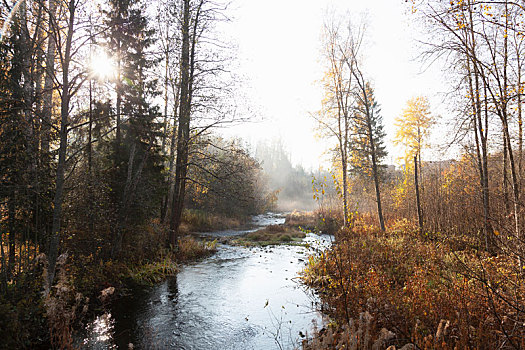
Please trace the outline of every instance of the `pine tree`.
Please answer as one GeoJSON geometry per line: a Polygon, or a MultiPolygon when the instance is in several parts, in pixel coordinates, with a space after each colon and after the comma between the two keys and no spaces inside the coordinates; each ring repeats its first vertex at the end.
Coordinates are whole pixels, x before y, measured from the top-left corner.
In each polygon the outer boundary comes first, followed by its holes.
{"type": "Polygon", "coordinates": [[[357,70],[353,73],[357,81],[356,94],[357,103],[354,113],[353,123],[355,132],[352,138],[354,148],[351,158],[351,163],[355,171],[359,174],[373,179],[376,196],[378,217],[381,229],[385,232],[385,227],[382,209],[380,185],[384,166],[382,162],[387,155],[384,143],[385,134],[383,130],[382,118],[380,114],[379,106],[375,99],[373,90],[369,83],[364,80],[361,71],[357,70]]]}
{"type": "Polygon", "coordinates": [[[23,82],[23,73],[22,58],[23,52],[20,23],[17,17],[11,27],[10,36],[6,41],[0,44],[0,201],[6,204],[7,210],[3,212],[0,218],[0,239],[4,240],[4,234],[7,233],[8,257],[4,256],[3,246],[4,242],[0,245],[2,264],[2,281],[4,286],[12,276],[16,262],[15,249],[16,240],[22,240],[20,233],[26,231],[28,207],[27,199],[28,178],[26,170],[29,169],[29,155],[27,151],[27,139],[25,135],[26,121],[24,117],[23,82]]]}
{"type": "Polygon", "coordinates": [[[160,150],[156,143],[160,134],[160,125],[157,121],[161,116],[157,108],[152,106],[148,101],[157,94],[155,80],[149,77],[148,72],[156,63],[147,53],[154,42],[154,31],[149,28],[143,4],[136,0],[109,0],[110,10],[106,13],[107,39],[108,50],[115,53],[117,65],[116,96],[116,128],[114,154],[114,172],[112,176],[113,199],[117,214],[112,250],[112,256],[120,252],[124,230],[130,218],[139,219],[145,216],[145,211],[153,209],[151,202],[156,200],[156,196],[145,197],[139,208],[134,205],[143,191],[149,191],[144,180],[147,176],[152,181],[161,181],[161,165],[160,150]]]}
{"type": "Polygon", "coordinates": [[[368,179],[373,179],[373,171],[372,152],[374,152],[378,170],[379,177],[383,179],[386,166],[383,162],[387,155],[386,147],[384,140],[386,135],[384,129],[380,106],[375,99],[373,90],[367,82],[368,109],[370,110],[370,116],[367,116],[367,109],[365,106],[365,98],[358,98],[358,102],[354,112],[354,116],[352,122],[353,131],[350,163],[351,167],[350,172],[368,179]],[[374,148],[373,150],[371,140],[373,141],[374,148]]]}

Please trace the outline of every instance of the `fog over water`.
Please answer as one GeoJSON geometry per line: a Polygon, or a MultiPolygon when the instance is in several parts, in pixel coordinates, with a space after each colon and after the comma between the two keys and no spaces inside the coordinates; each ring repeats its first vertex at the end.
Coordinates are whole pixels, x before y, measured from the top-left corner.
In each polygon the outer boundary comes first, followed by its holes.
{"type": "Polygon", "coordinates": [[[275,138],[269,141],[260,141],[257,145],[255,154],[256,158],[260,161],[266,177],[269,192],[278,191],[278,196],[277,209],[284,211],[301,210],[311,210],[315,209],[317,205],[312,196],[312,180],[316,174],[311,170],[306,170],[302,165],[293,165],[291,161],[290,155],[286,150],[284,143],[281,138],[275,138]]]}

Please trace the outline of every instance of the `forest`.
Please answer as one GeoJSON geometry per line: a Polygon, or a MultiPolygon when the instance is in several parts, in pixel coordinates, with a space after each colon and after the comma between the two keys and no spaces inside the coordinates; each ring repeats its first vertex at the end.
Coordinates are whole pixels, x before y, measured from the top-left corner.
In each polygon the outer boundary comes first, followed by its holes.
{"type": "Polygon", "coordinates": [[[318,108],[303,117],[315,123],[317,137],[327,146],[328,168],[308,169],[292,162],[284,139],[265,140],[252,145],[242,138],[225,136],[220,130],[252,121],[243,92],[243,78],[234,65],[236,52],[218,28],[230,22],[229,3],[212,0],[96,0],[2,0],[0,7],[0,311],[0,349],[81,348],[78,332],[137,286],[154,286],[176,276],[193,263],[234,250],[236,254],[288,254],[265,249],[266,245],[309,250],[298,273],[301,285],[315,292],[317,308],[329,321],[300,332],[285,346],[280,322],[271,339],[279,349],[525,349],[525,199],[522,193],[525,172],[522,115],[525,84],[525,3],[520,1],[434,0],[402,0],[406,18],[420,27],[419,58],[423,65],[441,64],[447,108],[436,110],[425,90],[409,99],[392,124],[396,134],[387,136],[385,125],[393,118],[382,113],[374,72],[369,70],[367,50],[371,40],[366,19],[343,11],[325,11],[319,40],[322,77],[316,82],[323,95],[318,108]],[[267,227],[235,239],[223,233],[248,227],[258,215],[278,215],[267,227]],[[312,250],[307,237],[330,237],[329,248],[312,250]],[[395,164],[388,164],[392,149],[388,137],[401,152],[395,164]],[[219,232],[205,237],[195,233],[219,232]]]}

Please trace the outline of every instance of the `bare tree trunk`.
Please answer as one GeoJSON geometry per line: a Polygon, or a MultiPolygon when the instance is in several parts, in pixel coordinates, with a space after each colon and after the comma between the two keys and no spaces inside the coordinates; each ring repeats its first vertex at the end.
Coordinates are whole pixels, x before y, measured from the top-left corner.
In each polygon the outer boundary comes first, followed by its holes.
{"type": "Polygon", "coordinates": [[[56,176],[56,185],[55,194],[53,202],[54,206],[53,213],[52,230],[50,236],[48,259],[49,264],[48,271],[48,283],[46,287],[48,293],[54,280],[56,260],[58,256],[61,229],[62,209],[65,175],[65,166],[67,147],[68,142],[67,137],[68,132],[67,127],[68,119],[69,97],[65,87],[69,84],[64,80],[64,87],[62,91],[66,92],[62,97],[61,118],[60,131],[59,135],[60,139],[59,154],[56,176]]]}
{"type": "MultiPolygon", "coordinates": [[[[515,230],[515,234],[517,242],[521,242],[520,221],[520,212],[519,208],[520,194],[520,190],[517,171],[512,148],[506,115],[505,114],[505,118],[502,120],[506,137],[508,151],[509,163],[511,172],[511,176],[513,192],[515,230]]],[[[518,250],[521,256],[521,243],[518,243],[518,250]]]]}
{"type": "Polygon", "coordinates": [[[508,151],[507,147],[506,136],[504,132],[503,133],[503,156],[502,173],[503,197],[505,208],[505,215],[507,215],[510,211],[510,205],[508,187],[508,177],[507,172],[508,164],[508,154],[507,156],[508,151]]]}
{"type": "Polygon", "coordinates": [[[44,68],[43,66],[44,56],[43,44],[44,40],[43,19],[44,5],[41,1],[38,5],[38,18],[35,36],[36,43],[35,64],[35,116],[36,114],[35,122],[34,145],[36,164],[36,169],[34,175],[33,184],[34,190],[33,199],[34,245],[34,257],[36,257],[37,247],[39,239],[39,232],[41,229],[40,215],[41,207],[40,201],[41,193],[41,182],[40,175],[42,171],[42,151],[41,147],[42,143],[42,120],[43,116],[42,109],[43,86],[44,68]]]}
{"type": "Polygon", "coordinates": [[[521,58],[520,54],[516,55],[517,65],[517,103],[518,135],[518,168],[521,179],[522,171],[523,145],[523,130],[522,109],[522,84],[521,79],[522,81],[521,74],[522,74],[521,69],[521,58]]]}
{"type": "Polygon", "coordinates": [[[9,199],[7,204],[8,208],[8,225],[9,229],[8,236],[8,253],[7,276],[8,281],[13,277],[16,264],[16,239],[15,234],[16,230],[15,225],[15,209],[16,191],[12,191],[12,193],[9,199]]]}
{"type": "Polygon", "coordinates": [[[180,93],[180,83],[177,78],[174,84],[173,88],[175,91],[175,101],[173,110],[174,112],[173,128],[172,130],[170,144],[169,167],[168,192],[167,198],[164,204],[165,206],[162,212],[163,212],[162,222],[167,223],[167,218],[170,217],[167,213],[170,212],[173,204],[173,200],[175,184],[175,173],[174,168],[175,164],[176,142],[178,116],[177,109],[179,107],[180,93]]]}
{"type": "MultiPolygon", "coordinates": [[[[488,133],[488,107],[486,86],[484,86],[484,112],[482,111],[480,77],[484,74],[480,69],[476,55],[476,42],[472,26],[466,26],[465,28],[466,62],[468,86],[473,117],[473,128],[475,139],[481,190],[483,205],[484,233],[485,247],[487,251],[493,251],[493,229],[490,221],[491,217],[488,168],[488,149],[487,145],[488,133]]],[[[472,12],[470,11],[469,16],[470,23],[473,23],[472,12]]]]}
{"type": "Polygon", "coordinates": [[[414,156],[414,181],[415,187],[416,201],[418,220],[419,229],[419,233],[422,234],[423,232],[423,217],[420,200],[419,186],[418,167],[418,161],[417,156],[414,156]]]}
{"type": "Polygon", "coordinates": [[[36,150],[34,147],[34,134],[33,101],[34,93],[33,89],[34,77],[33,78],[34,71],[31,59],[34,50],[27,25],[27,13],[26,2],[22,2],[20,9],[20,19],[19,23],[20,27],[20,39],[22,43],[22,52],[23,60],[22,65],[23,69],[22,70],[24,78],[23,87],[23,104],[25,121],[24,136],[25,136],[29,154],[31,158],[29,168],[27,170],[31,179],[35,179],[36,163],[36,150]]]}
{"type": "Polygon", "coordinates": [[[168,78],[169,70],[169,24],[166,20],[166,31],[165,64],[164,97],[164,128],[162,138],[162,144],[161,149],[163,153],[166,152],[165,148],[166,144],[168,125],[169,118],[168,117],[168,104],[169,100],[168,98],[169,76],[168,78]]]}
{"type": "Polygon", "coordinates": [[[508,17],[508,3],[505,1],[505,32],[504,39],[503,66],[503,84],[501,94],[500,94],[503,99],[500,109],[500,114],[504,130],[505,140],[507,144],[507,150],[509,159],[514,199],[515,234],[518,242],[521,240],[520,225],[520,214],[519,205],[520,196],[519,175],[515,160],[510,137],[508,122],[509,118],[507,113],[508,103],[508,78],[507,74],[508,60],[508,17]]]}
{"type": "Polygon", "coordinates": [[[421,188],[421,194],[424,195],[424,185],[422,169],[421,151],[422,149],[422,139],[420,127],[418,125],[417,129],[418,137],[417,155],[419,168],[419,181],[421,188]]]}
{"type": "MultiPolygon", "coordinates": [[[[479,92],[477,97],[478,113],[478,130],[481,142],[481,158],[482,172],[481,176],[482,190],[485,224],[485,238],[487,251],[494,251],[494,245],[493,228],[490,222],[491,218],[490,209],[489,177],[488,162],[488,104],[485,97],[484,115],[483,120],[484,124],[482,124],[481,115],[481,105],[479,94],[479,92]]],[[[478,74],[477,72],[475,78],[476,82],[476,86],[479,86],[478,81],[478,74]]]]}
{"type": "Polygon", "coordinates": [[[372,131],[371,125],[369,122],[369,138],[371,148],[372,168],[373,175],[376,195],[377,207],[378,217],[380,225],[381,230],[384,231],[386,230],[384,220],[382,209],[381,195],[380,190],[380,186],[378,168],[376,158],[375,148],[372,131]]]}
{"type": "Polygon", "coordinates": [[[181,222],[184,205],[185,194],[187,175],[190,140],[190,122],[193,87],[193,81],[195,65],[195,53],[197,41],[197,27],[199,23],[199,16],[204,0],[201,0],[196,10],[195,16],[191,22],[190,17],[190,0],[183,0],[183,7],[182,39],[181,62],[181,81],[178,132],[177,139],[177,152],[175,182],[170,225],[170,243],[173,248],[177,250],[179,229],[181,222]],[[190,30],[193,30],[192,36],[190,39],[190,30]],[[193,29],[191,26],[193,21],[193,29]]]}
{"type": "Polygon", "coordinates": [[[181,81],[178,132],[177,138],[176,163],[175,168],[176,170],[173,197],[170,226],[170,243],[172,247],[176,249],[178,244],[178,232],[181,222],[184,198],[188,156],[190,116],[190,90],[189,92],[190,69],[190,0],[183,0],[182,44],[181,57],[181,81]]]}
{"type": "Polygon", "coordinates": [[[3,240],[4,234],[3,231],[0,235],[0,256],[2,260],[1,261],[1,270],[0,270],[2,277],[2,289],[3,291],[7,291],[8,273],[5,254],[3,240]]]}
{"type": "Polygon", "coordinates": [[[49,0],[48,11],[48,15],[49,27],[46,59],[45,68],[46,73],[45,78],[43,94],[42,124],[41,141],[41,150],[43,154],[43,161],[47,167],[50,160],[49,157],[51,134],[51,130],[53,107],[53,96],[55,73],[55,63],[56,45],[57,27],[56,18],[57,4],[56,0],[49,0]]]}
{"type": "Polygon", "coordinates": [[[349,225],[348,220],[349,216],[348,209],[348,170],[346,150],[346,142],[340,141],[341,158],[342,174],[342,179],[343,209],[343,213],[344,217],[343,224],[346,229],[349,225]]]}
{"type": "Polygon", "coordinates": [[[59,137],[60,141],[58,153],[58,161],[56,173],[56,188],[53,202],[54,206],[53,213],[52,230],[50,235],[48,259],[47,282],[45,292],[49,294],[55,275],[56,262],[58,255],[61,230],[62,210],[62,206],[64,194],[65,175],[66,159],[68,143],[68,130],[70,95],[69,66],[71,59],[71,50],[74,31],[75,13],[75,0],[71,0],[68,4],[68,13],[69,11],[67,34],[64,55],[61,61],[62,67],[62,93],[60,127],[59,137]]]}
{"type": "MultiPolygon", "coordinates": [[[[116,164],[119,165],[120,161],[121,136],[121,116],[122,94],[122,47],[121,34],[118,30],[116,34],[117,48],[117,69],[116,92],[116,135],[115,156],[117,161],[116,164]]],[[[119,26],[122,22],[120,9],[118,9],[118,20],[119,26]]]]}

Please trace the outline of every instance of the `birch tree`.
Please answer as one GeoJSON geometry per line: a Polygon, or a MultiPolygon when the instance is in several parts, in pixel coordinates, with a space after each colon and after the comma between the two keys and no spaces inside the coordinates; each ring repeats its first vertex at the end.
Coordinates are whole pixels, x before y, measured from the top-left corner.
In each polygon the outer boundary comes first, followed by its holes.
{"type": "Polygon", "coordinates": [[[323,54],[326,65],[326,71],[321,83],[325,94],[322,104],[321,110],[313,115],[318,124],[321,135],[327,138],[335,140],[336,146],[336,158],[339,165],[341,182],[339,186],[342,194],[343,222],[344,227],[348,227],[349,221],[348,176],[350,149],[352,106],[354,102],[354,97],[352,93],[354,60],[347,62],[348,52],[352,50],[358,50],[359,43],[356,43],[349,28],[345,28],[341,23],[329,18],[325,23],[323,29],[323,54]]]}

